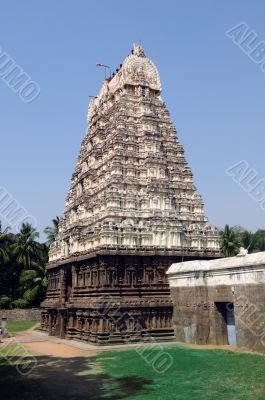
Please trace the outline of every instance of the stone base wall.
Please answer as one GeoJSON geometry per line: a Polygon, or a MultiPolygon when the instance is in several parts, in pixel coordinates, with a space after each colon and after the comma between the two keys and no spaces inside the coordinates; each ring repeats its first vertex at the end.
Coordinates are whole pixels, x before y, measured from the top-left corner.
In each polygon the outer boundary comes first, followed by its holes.
{"type": "Polygon", "coordinates": [[[217,314],[219,314],[216,306],[216,302],[233,302],[233,298],[231,296],[231,291],[229,287],[217,288],[212,288],[214,292],[212,297],[207,287],[196,287],[192,288],[188,287],[183,288],[172,288],[171,293],[174,308],[173,317],[173,322],[175,331],[176,339],[181,341],[199,344],[227,344],[227,335],[222,316],[217,314]]]}
{"type": "Polygon", "coordinates": [[[174,333],[172,325],[172,313],[173,309],[166,272],[171,262],[177,260],[167,256],[132,256],[106,255],[101,257],[96,257],[71,264],[62,265],[52,269],[48,269],[49,284],[45,301],[41,304],[42,308],[41,329],[52,335],[73,339],[77,339],[99,344],[122,343],[132,342],[143,340],[147,337],[154,337],[158,340],[172,340],[174,333]]]}
{"type": "Polygon", "coordinates": [[[5,319],[6,317],[8,321],[24,321],[33,320],[40,321],[41,315],[41,310],[37,308],[33,309],[11,309],[6,310],[4,309],[0,310],[0,320],[4,317],[5,319]]]}
{"type": "Polygon", "coordinates": [[[207,261],[197,260],[173,264],[167,272],[174,309],[173,314],[173,323],[177,340],[201,344],[231,344],[265,353],[265,252],[247,254],[246,250],[241,249],[241,254],[237,257],[233,257],[207,261]]]}
{"type": "Polygon", "coordinates": [[[127,343],[136,342],[148,339],[163,340],[170,340],[174,339],[174,332],[172,326],[172,304],[169,298],[161,301],[157,300],[152,302],[135,300],[130,304],[125,302],[117,307],[117,303],[109,302],[108,307],[104,309],[100,304],[100,299],[96,302],[97,306],[80,309],[42,309],[41,329],[47,332],[51,335],[69,339],[81,340],[100,345],[119,343],[127,343]]]}
{"type": "Polygon", "coordinates": [[[250,284],[248,285],[235,285],[231,286],[223,285],[217,286],[179,287],[171,288],[171,295],[173,302],[174,309],[173,314],[173,322],[176,339],[180,341],[201,344],[215,344],[219,345],[228,343],[226,322],[218,306],[220,304],[233,304],[235,317],[236,337],[238,346],[249,348],[258,351],[265,352],[265,284],[250,284]]]}

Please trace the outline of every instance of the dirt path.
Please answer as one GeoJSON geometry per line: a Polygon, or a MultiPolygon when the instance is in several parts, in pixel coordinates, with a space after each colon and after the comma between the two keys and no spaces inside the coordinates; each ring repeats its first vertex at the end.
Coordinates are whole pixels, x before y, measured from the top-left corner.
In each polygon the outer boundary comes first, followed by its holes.
{"type": "MultiPolygon", "coordinates": [[[[108,346],[104,347],[87,345],[87,349],[85,344],[65,340],[55,339],[53,337],[43,336],[38,332],[29,330],[21,333],[17,336],[17,339],[22,341],[24,346],[31,352],[36,355],[43,355],[66,358],[79,357],[88,357],[104,351],[119,351],[132,349],[140,344],[134,345],[131,344],[125,345],[108,346]]],[[[158,346],[179,346],[192,349],[205,350],[226,350],[236,352],[245,352],[259,354],[250,350],[228,345],[200,345],[178,342],[170,342],[166,343],[157,343],[158,346]]]]}
{"type": "MultiPolygon", "coordinates": [[[[133,349],[133,347],[128,345],[124,345],[123,347],[112,348],[104,347],[106,348],[84,349],[80,349],[66,343],[59,343],[47,340],[48,341],[40,341],[42,342],[34,341],[23,344],[28,350],[34,354],[39,355],[47,355],[57,357],[61,357],[65,358],[72,357],[88,357],[104,351],[111,351],[116,350],[120,351],[124,350],[133,349]]],[[[164,344],[170,346],[181,346],[193,349],[206,350],[219,350],[242,351],[235,347],[227,345],[220,346],[214,345],[196,345],[183,343],[179,342],[174,342],[176,343],[164,344]]],[[[26,337],[30,337],[29,333],[26,337]]]]}
{"type": "Polygon", "coordinates": [[[76,357],[86,357],[97,354],[99,352],[97,349],[93,350],[83,350],[64,344],[46,341],[36,342],[23,343],[23,346],[31,352],[36,355],[47,355],[55,357],[69,358],[76,357]]]}

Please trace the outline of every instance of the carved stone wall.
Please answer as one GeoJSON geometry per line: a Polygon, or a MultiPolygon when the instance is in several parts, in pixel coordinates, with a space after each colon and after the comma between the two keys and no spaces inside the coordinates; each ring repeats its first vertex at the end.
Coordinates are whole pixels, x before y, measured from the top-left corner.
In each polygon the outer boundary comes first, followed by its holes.
{"type": "Polygon", "coordinates": [[[169,339],[173,337],[172,322],[172,303],[169,293],[169,289],[166,277],[166,271],[173,260],[167,257],[107,256],[90,259],[59,268],[49,276],[49,282],[46,300],[42,304],[43,309],[42,318],[42,329],[53,335],[58,335],[69,338],[74,338],[101,343],[108,343],[140,340],[138,335],[145,337],[155,337],[159,339],[169,339]],[[59,281],[54,277],[59,276],[59,281]]]}

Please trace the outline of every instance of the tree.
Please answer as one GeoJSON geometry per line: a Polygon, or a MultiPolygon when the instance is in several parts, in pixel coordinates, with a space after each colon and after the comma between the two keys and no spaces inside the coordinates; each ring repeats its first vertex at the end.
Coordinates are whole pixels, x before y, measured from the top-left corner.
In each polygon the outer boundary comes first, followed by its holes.
{"type": "Polygon", "coordinates": [[[8,233],[7,227],[4,232],[0,232],[0,297],[4,295],[7,296],[10,294],[10,288],[11,282],[13,277],[12,264],[13,257],[11,249],[12,244],[14,243],[15,237],[12,233],[8,233]]]}
{"type": "Polygon", "coordinates": [[[237,225],[233,227],[232,228],[236,236],[236,240],[239,244],[241,246],[248,250],[249,253],[253,252],[254,248],[254,237],[253,233],[247,230],[241,226],[239,225],[237,225]]]}
{"type": "Polygon", "coordinates": [[[9,233],[7,228],[3,233],[0,226],[0,296],[7,296],[13,301],[17,299],[25,299],[32,305],[38,306],[45,296],[45,292],[47,284],[47,279],[45,270],[45,266],[48,261],[48,246],[37,241],[39,234],[30,224],[22,224],[20,232],[16,234],[9,233]]]}
{"type": "Polygon", "coordinates": [[[15,242],[12,246],[12,250],[17,262],[18,266],[26,268],[30,268],[32,264],[38,260],[38,253],[40,249],[41,244],[35,240],[39,237],[39,233],[33,228],[31,224],[27,223],[23,223],[20,232],[16,236],[15,242]]]}
{"type": "Polygon", "coordinates": [[[48,248],[46,244],[42,244],[39,250],[39,258],[37,263],[33,263],[30,269],[25,269],[21,272],[20,279],[20,284],[22,285],[23,293],[23,299],[27,300],[31,305],[39,305],[42,300],[44,299],[48,281],[45,269],[45,266],[48,260],[48,248]]]}
{"type": "Polygon", "coordinates": [[[47,239],[46,244],[49,246],[54,242],[57,235],[58,235],[60,218],[57,216],[53,219],[52,220],[52,226],[49,226],[44,229],[44,233],[47,235],[47,239]]]}
{"type": "Polygon", "coordinates": [[[240,243],[242,246],[243,247],[249,251],[249,253],[253,252],[254,248],[254,236],[252,232],[246,230],[241,234],[240,243]]]}
{"type": "Polygon", "coordinates": [[[8,262],[10,258],[10,245],[12,242],[14,238],[14,235],[10,233],[9,232],[10,227],[9,226],[4,229],[4,231],[2,231],[2,226],[0,221],[0,265],[8,262]]]}
{"type": "Polygon", "coordinates": [[[9,260],[10,255],[9,254],[9,248],[10,240],[9,235],[4,233],[0,233],[0,265],[2,265],[8,262],[9,260]]]}
{"type": "Polygon", "coordinates": [[[239,244],[235,230],[227,225],[225,225],[224,230],[220,232],[220,247],[225,256],[225,257],[234,256],[239,252],[240,242],[239,244]]]}
{"type": "Polygon", "coordinates": [[[265,230],[259,229],[253,234],[253,241],[254,251],[265,251],[265,230]]]}

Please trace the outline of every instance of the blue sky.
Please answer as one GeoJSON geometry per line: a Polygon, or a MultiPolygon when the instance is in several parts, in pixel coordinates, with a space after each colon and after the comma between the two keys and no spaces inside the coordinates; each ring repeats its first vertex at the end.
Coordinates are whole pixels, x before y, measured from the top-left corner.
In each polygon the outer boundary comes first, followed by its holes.
{"type": "Polygon", "coordinates": [[[146,52],[158,67],[163,88],[162,96],[166,102],[193,173],[198,191],[203,195],[207,215],[210,221],[218,226],[240,224],[252,230],[265,226],[265,213],[257,202],[226,173],[226,169],[243,159],[256,170],[260,179],[265,178],[264,148],[264,136],[265,74],[224,32],[243,21],[257,34],[259,40],[265,40],[265,28],[264,21],[265,3],[261,0],[245,0],[223,1],[207,0],[159,1],[155,0],[113,1],[55,1],[1,1],[0,28],[0,46],[41,87],[40,95],[33,103],[25,103],[0,78],[0,132],[1,136],[0,183],[38,221],[38,228],[41,232],[54,216],[62,213],[67,192],[82,138],[85,134],[87,109],[90,95],[97,94],[104,76],[104,71],[95,67],[96,62],[106,63],[115,69],[130,51],[133,43],[141,41],[146,52]]]}

